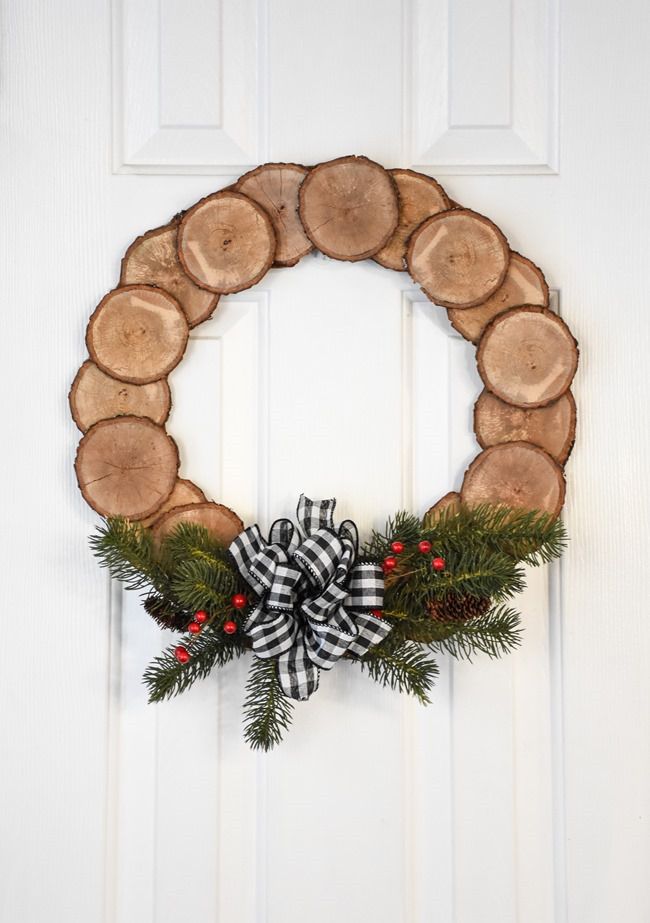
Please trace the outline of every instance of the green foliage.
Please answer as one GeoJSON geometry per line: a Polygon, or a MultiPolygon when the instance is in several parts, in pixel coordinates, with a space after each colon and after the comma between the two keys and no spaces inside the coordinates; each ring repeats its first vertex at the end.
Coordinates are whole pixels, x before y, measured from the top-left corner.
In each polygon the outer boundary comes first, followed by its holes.
{"type": "Polygon", "coordinates": [[[429,694],[439,673],[438,665],[419,644],[409,641],[400,640],[395,643],[391,633],[384,642],[371,650],[364,658],[358,661],[362,670],[366,672],[375,681],[394,690],[412,695],[424,704],[430,703],[429,694]]]}
{"type": "Polygon", "coordinates": [[[246,690],[246,698],[243,706],[245,739],[253,749],[270,750],[281,741],[292,720],[293,701],[284,695],[280,686],[277,673],[277,661],[273,659],[260,659],[253,655],[246,690]]]}
{"type": "Polygon", "coordinates": [[[494,659],[509,653],[521,644],[521,632],[520,615],[514,609],[501,605],[493,608],[484,615],[464,622],[437,622],[432,619],[429,623],[432,628],[431,636],[427,641],[429,648],[434,651],[446,652],[459,659],[471,660],[476,653],[483,653],[494,659]]]}
{"type": "Polygon", "coordinates": [[[163,593],[168,589],[168,576],[156,557],[151,531],[138,524],[122,518],[109,518],[99,527],[96,535],[91,536],[90,545],[101,566],[108,569],[112,577],[123,583],[127,589],[136,590],[151,586],[163,593]]]}

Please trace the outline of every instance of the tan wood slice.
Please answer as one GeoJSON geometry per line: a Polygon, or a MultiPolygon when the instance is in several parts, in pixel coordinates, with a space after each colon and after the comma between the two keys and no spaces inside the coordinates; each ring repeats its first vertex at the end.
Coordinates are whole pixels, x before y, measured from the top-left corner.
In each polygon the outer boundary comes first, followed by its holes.
{"type": "Polygon", "coordinates": [[[180,362],[186,348],[189,332],[188,323],[177,301],[169,294],[153,286],[133,285],[113,290],[104,297],[90,318],[86,334],[86,341],[89,353],[96,365],[111,377],[137,384],[152,382],[164,377],[180,362]]]}
{"type": "Polygon", "coordinates": [[[183,270],[177,253],[177,239],[179,220],[175,220],[166,225],[150,231],[139,237],[129,246],[122,261],[120,281],[120,285],[139,284],[149,284],[156,285],[175,297],[184,312],[190,327],[194,327],[210,317],[218,304],[219,296],[197,286],[183,270]]]}
{"type": "Polygon", "coordinates": [[[510,260],[504,281],[494,294],[477,307],[463,309],[449,308],[447,313],[453,327],[465,338],[476,344],[486,326],[495,316],[512,307],[526,305],[549,306],[549,291],[547,283],[541,270],[530,260],[513,251],[510,260]]]}
{"type": "Polygon", "coordinates": [[[504,402],[485,389],[477,400],[474,410],[474,430],[480,446],[484,448],[503,443],[517,441],[529,442],[539,446],[549,453],[561,466],[566,462],[574,442],[576,427],[576,407],[574,399],[570,391],[566,391],[557,401],[540,408],[521,408],[504,402]]]}
{"type": "Polygon", "coordinates": [[[170,510],[158,519],[152,530],[155,540],[159,542],[182,522],[190,522],[205,527],[222,546],[227,547],[244,528],[244,524],[234,511],[223,505],[210,502],[183,505],[170,510]]]}
{"type": "Polygon", "coordinates": [[[526,407],[541,407],[554,401],[569,388],[578,365],[578,346],[566,324],[553,311],[537,306],[521,306],[501,314],[492,320],[483,333],[477,351],[477,368],[487,389],[508,403],[526,407]]]}
{"type": "Polygon", "coordinates": [[[88,359],[83,363],[74,380],[69,395],[69,399],[72,416],[79,429],[84,432],[96,422],[120,415],[130,415],[147,417],[157,424],[162,425],[168,417],[171,406],[171,395],[167,381],[163,378],[148,384],[139,385],[121,381],[110,377],[88,359]]]}
{"type": "Polygon", "coordinates": [[[389,171],[397,186],[399,201],[399,215],[397,228],[386,245],[375,254],[374,259],[386,268],[397,271],[406,270],[405,257],[408,240],[413,232],[425,219],[452,207],[442,187],[432,178],[408,169],[394,169],[389,171]]]}
{"type": "Polygon", "coordinates": [[[202,490],[192,482],[186,479],[178,478],[168,498],[153,515],[140,521],[143,526],[150,527],[163,515],[173,508],[190,504],[206,502],[206,498],[202,490]]]}
{"type": "Polygon", "coordinates": [[[88,504],[101,515],[107,517],[122,516],[133,520],[145,518],[158,510],[170,494],[176,482],[179,460],[177,446],[163,428],[144,417],[124,416],[101,421],[93,425],[83,437],[78,447],[75,468],[80,489],[88,504]]]}
{"type": "Polygon", "coordinates": [[[434,504],[425,514],[423,520],[425,527],[431,527],[440,519],[441,515],[453,515],[459,512],[461,504],[461,497],[458,492],[452,491],[447,493],[434,504]]]}
{"type": "Polygon", "coordinates": [[[509,250],[506,238],[495,224],[488,219],[468,209],[455,209],[440,213],[425,221],[411,236],[407,251],[407,264],[410,275],[433,302],[445,307],[468,308],[484,301],[496,291],[504,280],[509,260],[509,250]]]}
{"type": "Polygon", "coordinates": [[[461,491],[462,502],[469,506],[484,504],[501,505],[545,512],[554,517],[558,515],[563,505],[565,493],[565,482],[561,467],[542,448],[525,442],[512,442],[490,447],[476,457],[466,471],[461,491]]]}
{"type": "Polygon", "coordinates": [[[313,245],[305,233],[298,212],[300,186],[309,171],[305,166],[289,163],[268,163],[257,168],[242,176],[237,184],[236,189],[261,206],[268,214],[272,222],[276,238],[276,248],[274,265],[280,267],[289,267],[294,265],[313,249],[313,245]]]}
{"type": "Polygon", "coordinates": [[[347,156],[320,164],[312,169],[300,187],[300,218],[308,237],[319,250],[332,258],[348,261],[357,261],[374,255],[389,241],[397,226],[399,215],[397,190],[393,178],[382,166],[364,157],[347,156]]]}
{"type": "Polygon", "coordinates": [[[199,286],[217,293],[235,293],[253,286],[264,276],[274,261],[276,244],[272,223],[265,210],[256,203],[239,192],[223,191],[207,197],[197,203],[183,217],[178,232],[178,253],[183,268],[199,286]]]}

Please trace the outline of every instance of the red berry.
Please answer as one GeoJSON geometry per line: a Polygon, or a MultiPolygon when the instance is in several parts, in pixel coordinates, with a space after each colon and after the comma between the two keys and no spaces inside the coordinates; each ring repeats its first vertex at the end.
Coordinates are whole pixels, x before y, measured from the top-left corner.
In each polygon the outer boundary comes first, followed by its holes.
{"type": "Polygon", "coordinates": [[[195,613],[194,617],[194,621],[202,625],[207,621],[208,617],[208,613],[204,610],[200,610],[195,613]]]}
{"type": "Polygon", "coordinates": [[[401,554],[404,550],[404,544],[400,541],[394,541],[391,545],[391,550],[396,554],[401,554]]]}
{"type": "Polygon", "coordinates": [[[376,608],[376,609],[371,610],[371,614],[375,617],[379,619],[383,619],[383,613],[381,609],[376,608]]]}
{"type": "Polygon", "coordinates": [[[229,620],[224,623],[223,629],[226,634],[231,635],[237,632],[237,625],[233,620],[229,620]]]}
{"type": "Polygon", "coordinates": [[[445,560],[441,557],[435,557],[432,561],[432,565],[433,569],[437,571],[441,571],[445,569],[445,560]]]}
{"type": "Polygon", "coordinates": [[[197,621],[193,621],[188,624],[187,630],[192,634],[198,634],[201,630],[201,626],[197,621]]]}
{"type": "Polygon", "coordinates": [[[430,552],[432,547],[431,542],[423,540],[418,543],[418,548],[420,552],[426,554],[430,552]]]}
{"type": "Polygon", "coordinates": [[[397,561],[395,557],[389,556],[384,559],[383,564],[383,570],[386,572],[392,571],[397,565],[397,561]]]}
{"type": "Polygon", "coordinates": [[[231,597],[231,602],[234,608],[238,609],[242,609],[246,606],[247,602],[247,597],[243,594],[236,594],[231,597]]]}
{"type": "Polygon", "coordinates": [[[176,646],[174,653],[176,658],[179,663],[184,664],[188,662],[190,658],[190,655],[186,648],[182,646],[176,646]]]}

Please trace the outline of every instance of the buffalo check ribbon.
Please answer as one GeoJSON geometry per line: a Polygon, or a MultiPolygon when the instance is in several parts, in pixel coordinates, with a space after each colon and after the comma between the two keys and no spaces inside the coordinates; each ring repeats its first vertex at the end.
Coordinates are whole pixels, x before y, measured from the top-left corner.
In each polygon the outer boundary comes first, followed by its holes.
{"type": "Polygon", "coordinates": [[[301,494],[297,509],[298,529],[289,519],[276,520],[266,541],[257,525],[247,528],[234,540],[229,549],[242,576],[255,593],[258,603],[244,625],[257,658],[277,658],[279,681],[284,694],[293,699],[306,700],[319,687],[319,669],[329,670],[346,653],[361,657],[386,637],[392,627],[369,611],[383,606],[384,582],[381,567],[373,563],[357,563],[358,533],[354,523],[348,519],[336,529],[333,520],[336,499],[313,501],[301,494]]]}

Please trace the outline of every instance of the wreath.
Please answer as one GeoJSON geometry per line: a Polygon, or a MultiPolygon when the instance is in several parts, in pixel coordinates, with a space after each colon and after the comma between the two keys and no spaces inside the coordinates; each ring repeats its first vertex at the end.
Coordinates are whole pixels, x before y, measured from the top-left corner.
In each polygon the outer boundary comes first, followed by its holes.
{"type": "Polygon", "coordinates": [[[101,300],[87,326],[88,356],[69,391],[72,415],[83,435],[74,461],[78,484],[87,503],[105,519],[90,541],[99,562],[129,589],[142,592],[145,611],[161,625],[182,635],[151,663],[144,675],[151,702],[166,699],[246,652],[252,653],[244,706],[244,733],[251,746],[267,749],[278,743],[289,725],[295,701],[308,699],[318,688],[321,672],[346,659],[375,680],[427,703],[438,671],[435,654],[501,656],[520,644],[520,615],[509,602],[525,585],[524,565],[541,565],[561,555],[567,540],[559,516],[565,497],[564,466],[573,445],[577,410],[569,388],[577,368],[578,347],[565,322],[549,308],[549,289],[538,266],[509,248],[506,237],[489,219],[450,200],[435,179],[406,169],[387,170],[365,157],[348,156],[307,168],[294,164],[265,164],[134,241],[123,258],[119,285],[101,300]],[[213,315],[221,295],[238,292],[257,284],[271,267],[291,267],[315,248],[332,259],[355,261],[370,258],[392,271],[407,271],[434,305],[445,307],[453,327],[476,346],[477,368],[485,387],[474,408],[474,428],[481,451],[468,467],[459,492],[449,492],[421,517],[400,511],[362,543],[353,521],[335,522],[335,499],[315,501],[301,494],[294,522],[279,518],[265,536],[256,524],[247,527],[227,505],[208,501],[199,487],[179,476],[179,449],[164,427],[172,403],[167,378],[183,357],[190,329],[213,315]]]}

